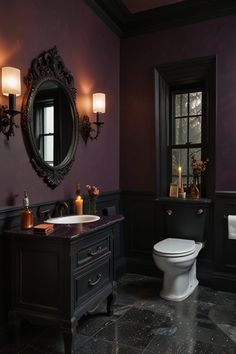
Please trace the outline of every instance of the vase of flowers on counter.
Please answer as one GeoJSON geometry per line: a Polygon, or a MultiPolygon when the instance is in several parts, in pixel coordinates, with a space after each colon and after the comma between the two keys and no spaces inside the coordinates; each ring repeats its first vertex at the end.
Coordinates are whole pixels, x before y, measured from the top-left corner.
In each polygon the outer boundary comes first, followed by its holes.
{"type": "Polygon", "coordinates": [[[97,211],[96,208],[96,200],[100,193],[100,191],[98,187],[90,185],[86,185],[87,194],[88,200],[88,213],[91,215],[95,215],[97,211]]]}
{"type": "Polygon", "coordinates": [[[198,199],[201,198],[201,190],[200,177],[201,175],[206,169],[208,161],[208,159],[205,161],[197,160],[195,156],[195,154],[194,153],[191,157],[191,165],[193,173],[193,182],[190,186],[190,197],[194,199],[198,199]]]}

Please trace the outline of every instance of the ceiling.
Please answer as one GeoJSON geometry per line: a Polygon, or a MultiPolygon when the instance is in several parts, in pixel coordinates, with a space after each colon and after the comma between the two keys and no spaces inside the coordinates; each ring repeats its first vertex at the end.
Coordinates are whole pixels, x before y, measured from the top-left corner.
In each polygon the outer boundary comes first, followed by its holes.
{"type": "Polygon", "coordinates": [[[157,8],[163,6],[165,6],[180,2],[184,1],[186,0],[122,0],[122,2],[127,8],[131,13],[135,13],[152,9],[157,8]]]}
{"type": "Polygon", "coordinates": [[[128,37],[156,31],[175,27],[188,25],[194,23],[207,20],[218,17],[236,14],[236,0],[111,0],[84,0],[104,21],[115,33],[121,37],[128,37]]]}

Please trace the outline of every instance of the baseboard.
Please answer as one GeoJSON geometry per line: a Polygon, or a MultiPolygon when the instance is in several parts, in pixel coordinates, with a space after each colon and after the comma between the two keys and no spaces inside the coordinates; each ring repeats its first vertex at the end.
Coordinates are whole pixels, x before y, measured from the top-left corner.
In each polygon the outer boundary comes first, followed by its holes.
{"type": "Polygon", "coordinates": [[[212,281],[212,287],[215,289],[219,290],[232,292],[236,293],[236,276],[232,274],[217,272],[213,272],[212,281]]]}
{"type": "Polygon", "coordinates": [[[0,326],[0,346],[2,346],[8,342],[8,328],[6,327],[0,326]]]}
{"type": "Polygon", "coordinates": [[[141,259],[128,257],[126,258],[127,268],[127,272],[129,273],[133,273],[142,275],[146,275],[155,276],[159,278],[162,278],[162,272],[159,271],[152,260],[152,257],[149,261],[149,259],[141,259]]]}
{"type": "Polygon", "coordinates": [[[115,280],[117,280],[124,275],[127,271],[127,265],[126,258],[124,257],[120,257],[116,259],[115,258],[114,275],[115,280]]]}

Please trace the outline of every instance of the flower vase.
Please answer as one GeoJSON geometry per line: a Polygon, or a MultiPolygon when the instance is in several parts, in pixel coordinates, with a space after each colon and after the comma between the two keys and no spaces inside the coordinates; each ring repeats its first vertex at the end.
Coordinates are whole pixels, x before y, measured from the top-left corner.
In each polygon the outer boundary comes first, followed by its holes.
{"type": "Polygon", "coordinates": [[[88,211],[89,215],[95,215],[97,211],[96,208],[96,199],[94,198],[90,199],[88,201],[88,211]]]}
{"type": "Polygon", "coordinates": [[[197,174],[193,176],[193,182],[190,186],[190,197],[193,199],[199,199],[201,196],[200,190],[199,175],[197,174]]]}

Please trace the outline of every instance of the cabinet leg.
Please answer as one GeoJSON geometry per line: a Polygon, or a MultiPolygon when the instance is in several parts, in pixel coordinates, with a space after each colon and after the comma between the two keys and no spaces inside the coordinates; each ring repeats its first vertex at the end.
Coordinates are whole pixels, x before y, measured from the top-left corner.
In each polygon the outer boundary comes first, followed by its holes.
{"type": "Polygon", "coordinates": [[[107,297],[107,313],[109,316],[113,315],[113,306],[115,299],[115,295],[116,294],[112,293],[107,297]]]}
{"type": "Polygon", "coordinates": [[[65,354],[76,354],[75,343],[76,322],[74,319],[70,321],[64,321],[61,326],[61,331],[63,335],[64,339],[65,354]]]}

